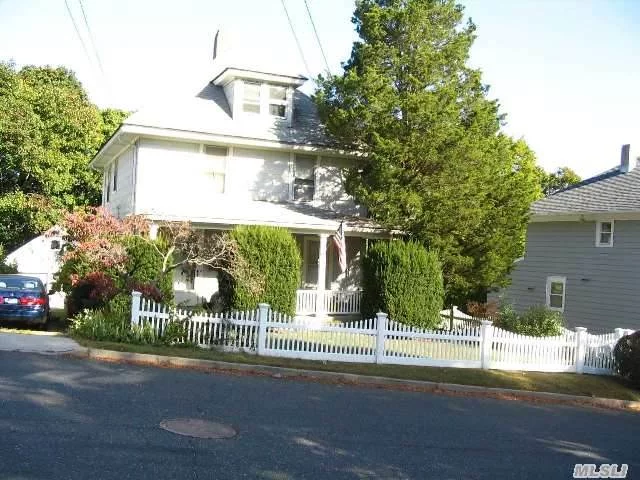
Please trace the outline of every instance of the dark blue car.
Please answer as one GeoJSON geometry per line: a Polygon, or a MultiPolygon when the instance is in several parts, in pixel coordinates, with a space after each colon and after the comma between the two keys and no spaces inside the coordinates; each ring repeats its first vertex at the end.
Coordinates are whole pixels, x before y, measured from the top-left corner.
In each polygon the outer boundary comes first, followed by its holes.
{"type": "Polygon", "coordinates": [[[47,323],[49,316],[49,302],[47,292],[42,282],[39,278],[25,275],[11,274],[13,275],[0,275],[0,322],[7,321],[16,321],[30,324],[43,326],[47,323]]]}

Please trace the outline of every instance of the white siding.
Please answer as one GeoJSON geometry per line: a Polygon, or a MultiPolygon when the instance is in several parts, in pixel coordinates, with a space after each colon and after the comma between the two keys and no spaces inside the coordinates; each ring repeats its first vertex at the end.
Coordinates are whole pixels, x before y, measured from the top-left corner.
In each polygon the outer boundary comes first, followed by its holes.
{"type": "Polygon", "coordinates": [[[227,171],[228,179],[228,193],[233,196],[249,200],[278,201],[287,201],[289,194],[289,164],[290,156],[288,152],[244,149],[234,148],[233,159],[229,162],[227,171]]]}
{"type": "Polygon", "coordinates": [[[196,206],[200,206],[214,200],[220,195],[204,191],[200,188],[199,170],[201,166],[198,160],[202,157],[199,144],[158,140],[142,140],[140,144],[138,154],[138,164],[136,198],[136,213],[149,214],[186,214],[196,206]]]}
{"type": "MultiPolygon", "coordinates": [[[[224,194],[216,193],[207,174],[207,159],[201,152],[201,144],[161,140],[142,139],[140,143],[137,156],[137,179],[135,207],[136,213],[178,216],[193,218],[243,218],[250,201],[287,202],[290,198],[292,153],[285,151],[230,147],[225,170],[224,194]]],[[[348,165],[348,160],[322,157],[316,172],[316,190],[314,206],[350,214],[362,212],[346,194],[343,183],[342,169],[348,165]]],[[[265,220],[278,221],[277,217],[265,220]]]]}
{"type": "MultiPolygon", "coordinates": [[[[113,176],[109,182],[103,182],[103,189],[110,184],[111,190],[108,203],[106,200],[106,194],[103,190],[103,199],[105,208],[115,216],[122,217],[133,212],[132,197],[133,193],[135,145],[132,145],[119,156],[117,160],[118,164],[117,173],[117,190],[113,192],[113,176]]],[[[115,161],[105,168],[104,172],[112,172],[112,167],[115,161]]]]}
{"type": "Polygon", "coordinates": [[[347,213],[357,213],[359,209],[351,197],[346,192],[344,184],[344,169],[353,164],[353,160],[338,158],[322,157],[316,173],[316,182],[315,203],[319,207],[347,213]]]}
{"type": "MultiPolygon", "coordinates": [[[[60,249],[52,249],[52,242],[58,242],[59,247],[64,244],[61,235],[53,235],[51,236],[41,235],[30,241],[11,253],[7,255],[6,264],[15,264],[19,273],[26,274],[39,277],[43,282],[49,291],[53,282],[54,276],[58,271],[60,264],[58,256],[60,249]]],[[[49,296],[50,304],[51,308],[64,308],[64,293],[57,293],[49,296]]]]}

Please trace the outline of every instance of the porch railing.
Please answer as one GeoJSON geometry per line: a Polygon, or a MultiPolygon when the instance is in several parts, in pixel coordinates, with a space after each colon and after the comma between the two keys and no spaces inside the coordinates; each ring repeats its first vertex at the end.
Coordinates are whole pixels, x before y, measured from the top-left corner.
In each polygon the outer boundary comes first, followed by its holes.
{"type": "MultiPolygon", "coordinates": [[[[331,315],[350,314],[360,314],[361,295],[363,293],[359,290],[352,291],[340,290],[326,290],[324,293],[324,312],[331,315]]],[[[296,314],[312,314],[316,313],[317,296],[317,290],[311,289],[302,289],[297,291],[296,314]]]]}

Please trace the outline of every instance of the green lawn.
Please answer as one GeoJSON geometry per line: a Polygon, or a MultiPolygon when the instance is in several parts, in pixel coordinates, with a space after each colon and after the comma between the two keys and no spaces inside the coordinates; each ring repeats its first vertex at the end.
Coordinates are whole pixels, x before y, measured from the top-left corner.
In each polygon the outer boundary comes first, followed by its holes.
{"type": "Polygon", "coordinates": [[[134,345],[76,339],[84,346],[111,350],[174,356],[248,364],[276,366],[321,371],[328,371],[394,378],[515,389],[542,392],[548,392],[631,400],[640,400],[640,391],[632,388],[621,380],[615,377],[558,373],[518,372],[491,370],[404,366],[312,361],[259,356],[242,353],[225,353],[220,351],[186,347],[160,347],[144,345],[134,345]]]}

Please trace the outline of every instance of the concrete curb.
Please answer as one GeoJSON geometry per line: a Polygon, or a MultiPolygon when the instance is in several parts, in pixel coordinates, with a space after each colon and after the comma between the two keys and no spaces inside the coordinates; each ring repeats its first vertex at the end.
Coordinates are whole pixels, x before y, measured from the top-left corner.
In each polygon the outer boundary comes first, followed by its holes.
{"type": "Polygon", "coordinates": [[[480,397],[541,403],[547,403],[640,412],[640,401],[623,400],[542,392],[534,392],[519,390],[401,379],[345,373],[295,369],[290,368],[225,362],[158,355],[86,348],[81,350],[61,354],[68,357],[85,358],[110,362],[120,362],[141,365],[150,365],[165,368],[181,368],[205,371],[265,376],[361,386],[471,397],[480,397]]]}

